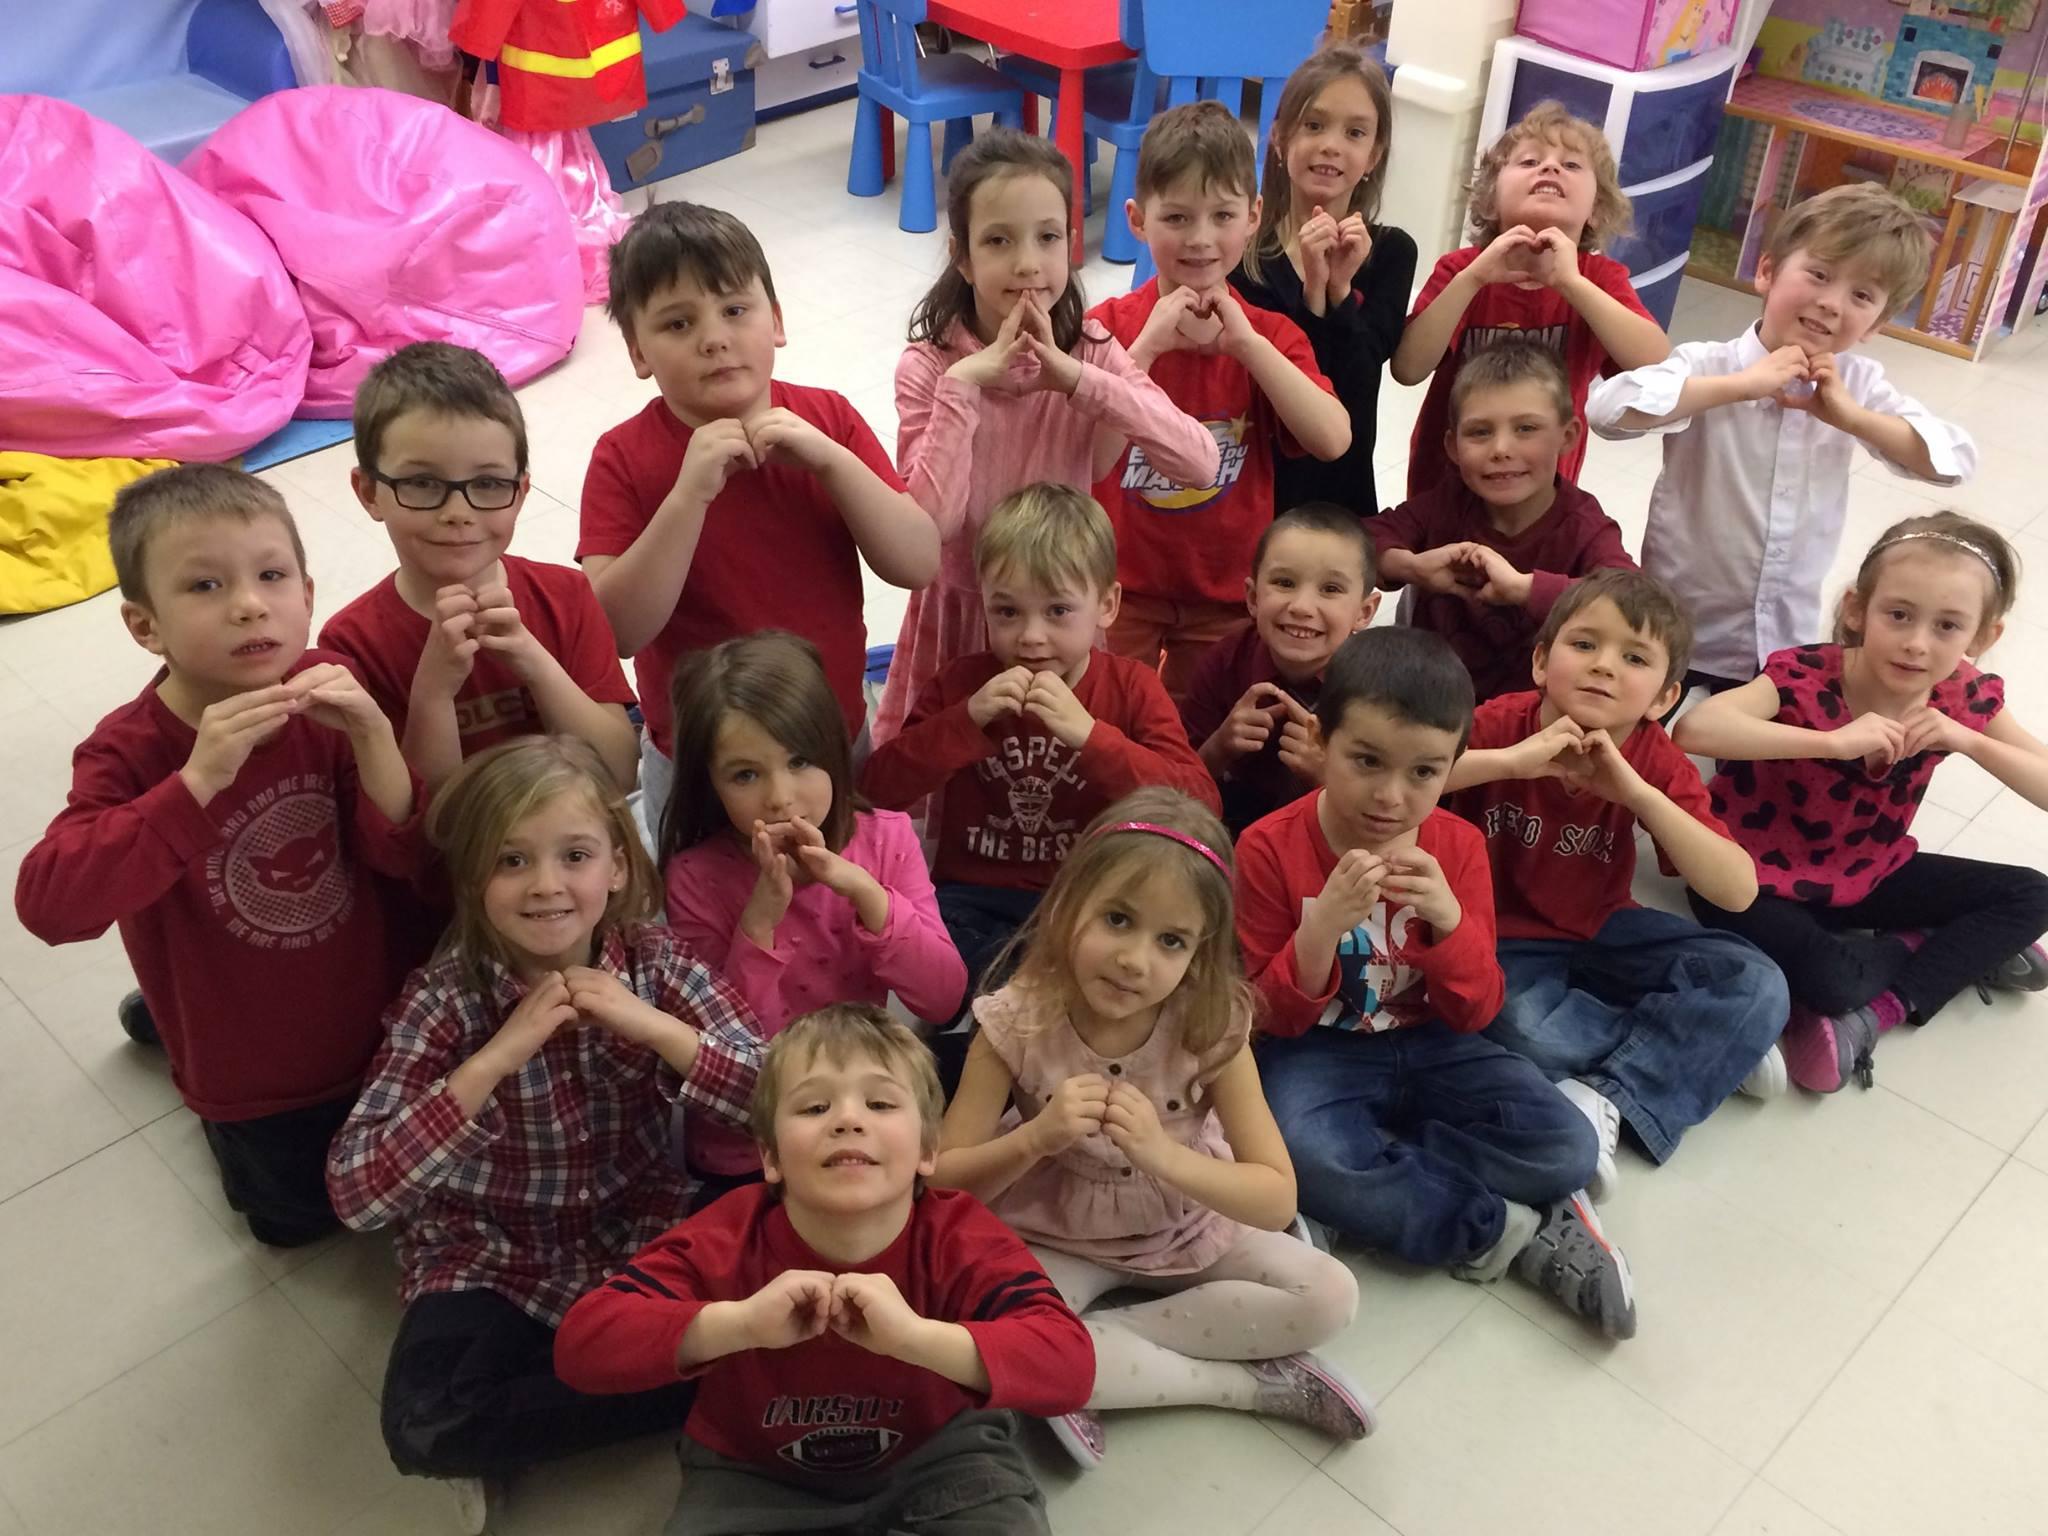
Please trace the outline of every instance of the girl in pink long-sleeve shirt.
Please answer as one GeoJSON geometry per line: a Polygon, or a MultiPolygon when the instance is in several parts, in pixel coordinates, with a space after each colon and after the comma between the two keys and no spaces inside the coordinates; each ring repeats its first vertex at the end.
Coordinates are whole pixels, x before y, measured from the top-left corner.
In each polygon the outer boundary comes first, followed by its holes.
{"type": "Polygon", "coordinates": [[[881,702],[869,726],[876,746],[895,736],[919,691],[950,661],[988,648],[972,548],[986,514],[1007,495],[1033,482],[1052,481],[1087,490],[1135,440],[1158,470],[1188,485],[1210,484],[1219,470],[1219,448],[1208,428],[1176,407],[1105,329],[1084,319],[1084,296],[1070,272],[1072,166],[1048,140],[1001,129],[980,135],[948,173],[952,264],[912,313],[909,345],[897,367],[898,462],[911,494],[935,519],[942,539],[941,574],[928,588],[912,593],[881,702]]]}
{"type": "MultiPolygon", "coordinates": [[[[940,918],[920,845],[907,815],[869,809],[853,789],[850,745],[842,712],[811,643],[773,629],[726,642],[679,665],[672,689],[676,775],[659,834],[669,922],[687,949],[740,993],[769,1038],[806,1011],[831,1002],[883,1003],[892,991],[918,1016],[942,1022],[957,1012],[966,988],[966,969],[940,918]]],[[[713,1194],[760,1173],[757,1152],[749,1137],[693,1118],[684,1160],[713,1194]]]]}

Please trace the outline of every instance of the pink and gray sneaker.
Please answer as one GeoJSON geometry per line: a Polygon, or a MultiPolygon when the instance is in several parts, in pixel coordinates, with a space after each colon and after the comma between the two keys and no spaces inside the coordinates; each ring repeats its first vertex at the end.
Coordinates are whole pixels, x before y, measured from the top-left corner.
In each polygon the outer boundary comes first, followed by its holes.
{"type": "Polygon", "coordinates": [[[1878,1036],[1898,1026],[1906,1017],[1905,1007],[1895,994],[1885,991],[1863,1006],[1829,1017],[1795,1004],[1779,1045],[1790,1081],[1805,1089],[1822,1094],[1837,1092],[1851,1077],[1866,1089],[1874,1085],[1874,1073],[1872,1057],[1878,1036]]]}
{"type": "Polygon", "coordinates": [[[1290,1356],[1242,1362],[1259,1383],[1255,1412],[1303,1424],[1336,1439],[1363,1439],[1377,1427],[1376,1411],[1369,1396],[1336,1367],[1307,1351],[1290,1356]]]}
{"type": "Polygon", "coordinates": [[[1093,1471],[1101,1462],[1105,1453],[1106,1436],[1102,1420],[1095,1414],[1081,1409],[1045,1420],[1056,1440],[1082,1471],[1093,1471]]]}

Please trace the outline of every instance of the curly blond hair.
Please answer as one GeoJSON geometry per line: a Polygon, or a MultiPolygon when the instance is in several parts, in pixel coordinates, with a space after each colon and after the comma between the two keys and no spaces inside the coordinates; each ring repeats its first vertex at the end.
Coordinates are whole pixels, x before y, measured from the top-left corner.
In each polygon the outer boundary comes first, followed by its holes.
{"type": "Polygon", "coordinates": [[[1543,101],[1505,131],[1480,159],[1469,186],[1468,231],[1475,244],[1490,244],[1503,229],[1498,204],[1499,173],[1520,146],[1532,139],[1579,151],[1587,158],[1596,179],[1595,203],[1577,242],[1581,251],[1598,251],[1612,238],[1628,232],[1632,226],[1632,205],[1620,185],[1615,158],[1600,127],[1573,115],[1556,101],[1543,101]]]}

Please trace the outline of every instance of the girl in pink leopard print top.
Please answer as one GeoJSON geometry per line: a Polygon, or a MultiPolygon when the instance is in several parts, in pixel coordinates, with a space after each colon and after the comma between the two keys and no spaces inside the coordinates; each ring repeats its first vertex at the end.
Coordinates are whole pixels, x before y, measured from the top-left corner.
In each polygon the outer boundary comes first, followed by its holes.
{"type": "Polygon", "coordinates": [[[1839,610],[1836,643],[1788,648],[1771,656],[1761,677],[1703,703],[1680,721],[1673,735],[1682,749],[1723,759],[1711,786],[1714,810],[1757,860],[1761,894],[1748,912],[1731,913],[1691,896],[1701,922],[1742,934],[1784,969],[1794,1004],[1781,1047],[1791,1081],[1820,1092],[1833,1092],[1850,1075],[1869,1087],[1875,1038],[1901,1022],[1924,1023],[1967,985],[2037,991],[2048,985],[2048,958],[2034,941],[2048,925],[2048,877],[2036,870],[1921,852],[1909,830],[1935,767],[1950,752],[1966,756],[2034,803],[2048,809],[2048,749],[2006,711],[2002,679],[1971,664],[1999,635],[2016,594],[2018,560],[1998,532],[1951,512],[1896,523],[1872,546],[1839,610]]]}

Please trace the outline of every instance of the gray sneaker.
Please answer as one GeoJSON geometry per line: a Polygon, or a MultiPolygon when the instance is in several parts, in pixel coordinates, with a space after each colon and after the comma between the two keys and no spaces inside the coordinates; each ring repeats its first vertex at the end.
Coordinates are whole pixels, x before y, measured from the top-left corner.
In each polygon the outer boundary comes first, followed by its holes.
{"type": "Polygon", "coordinates": [[[1605,1235],[1588,1197],[1581,1191],[1542,1210],[1540,1227],[1514,1261],[1514,1269],[1525,1281],[1553,1295],[1572,1311],[1597,1324],[1610,1338],[1627,1339],[1634,1336],[1637,1322],[1630,1271],[1623,1253],[1605,1235]]]}
{"type": "Polygon", "coordinates": [[[1293,1222],[1289,1229],[1290,1235],[1324,1253],[1333,1252],[1333,1231],[1328,1225],[1307,1216],[1298,1210],[1293,1222]]]}
{"type": "Polygon", "coordinates": [[[1335,1439],[1363,1439],[1378,1425],[1372,1400],[1340,1370],[1309,1352],[1294,1355],[1242,1363],[1260,1381],[1255,1408],[1258,1413],[1307,1425],[1335,1439]]]}
{"type": "Polygon", "coordinates": [[[2048,954],[2039,943],[2033,943],[2015,953],[1983,977],[1980,986],[1997,990],[2036,992],[2048,989],[2048,954]]]}

